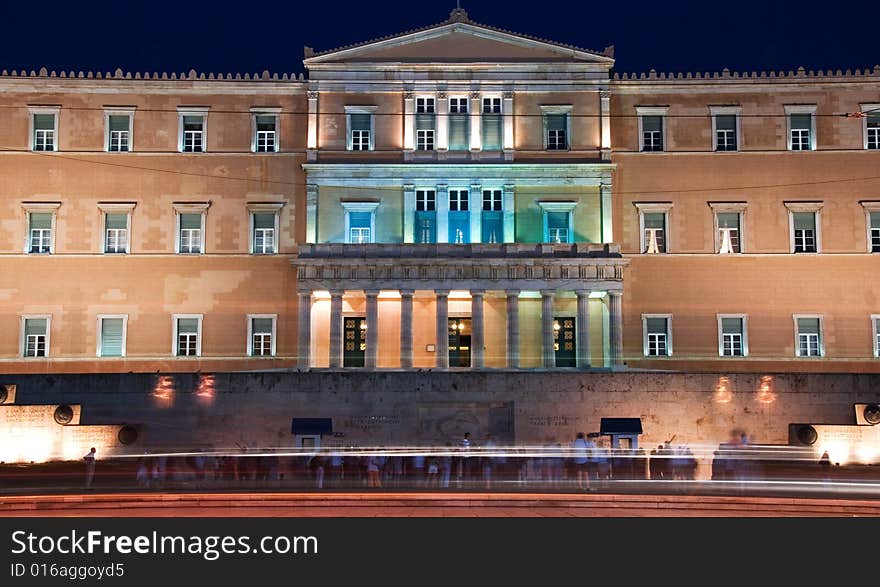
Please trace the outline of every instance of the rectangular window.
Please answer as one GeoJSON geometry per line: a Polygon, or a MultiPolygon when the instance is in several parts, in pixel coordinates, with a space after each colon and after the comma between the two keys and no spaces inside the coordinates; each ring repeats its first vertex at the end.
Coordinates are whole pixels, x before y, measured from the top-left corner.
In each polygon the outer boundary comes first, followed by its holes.
{"type": "Polygon", "coordinates": [[[792,212],[793,234],[794,242],[793,253],[817,253],[816,212],[792,212]]]}
{"type": "Polygon", "coordinates": [[[570,212],[559,212],[549,211],[544,214],[546,214],[548,238],[548,242],[553,243],[568,243],[570,235],[569,225],[570,217],[570,212]]]}
{"type": "Polygon", "coordinates": [[[482,101],[482,115],[481,119],[482,127],[482,150],[487,151],[500,151],[502,148],[502,130],[503,126],[502,107],[502,99],[499,97],[484,97],[482,101]]]}
{"type": "Polygon", "coordinates": [[[271,212],[253,212],[253,252],[256,254],[273,254],[277,252],[276,249],[275,226],[276,214],[271,212]]]}
{"type": "Polygon", "coordinates": [[[415,243],[432,243],[436,242],[436,194],[435,190],[416,190],[415,235],[415,243]]]}
{"type": "Polygon", "coordinates": [[[720,352],[721,356],[738,357],[745,356],[745,341],[744,320],[740,317],[720,317],[720,323],[721,331],[720,352]]]}
{"type": "Polygon", "coordinates": [[[43,254],[52,252],[52,234],[53,214],[42,212],[29,212],[29,252],[43,254]]]}
{"type": "Polygon", "coordinates": [[[256,134],[255,141],[256,152],[273,152],[277,151],[277,116],[266,114],[259,114],[255,116],[255,130],[256,134]]]}
{"type": "Polygon", "coordinates": [[[664,151],[663,138],[663,116],[659,115],[645,115],[641,116],[642,128],[642,151],[651,152],[664,151]]]}
{"type": "Polygon", "coordinates": [[[48,334],[49,322],[48,318],[25,318],[24,323],[23,357],[46,357],[48,354],[48,334]]]}
{"type": "Polygon", "coordinates": [[[483,190],[483,197],[481,219],[481,242],[486,243],[498,243],[503,242],[503,192],[499,189],[494,190],[483,190]]]}
{"type": "Polygon", "coordinates": [[[179,253],[202,253],[202,229],[203,215],[198,213],[179,213],[179,253]]]}
{"type": "Polygon", "coordinates": [[[128,243],[128,214],[122,213],[105,213],[105,239],[104,253],[127,253],[128,243]]]}
{"type": "Polygon", "coordinates": [[[872,318],[872,328],[874,344],[874,356],[880,359],[880,315],[873,315],[872,318]]]}
{"type": "Polygon", "coordinates": [[[736,130],[737,124],[736,115],[732,114],[725,115],[715,115],[716,141],[716,151],[737,151],[737,141],[736,130]]]}
{"type": "Polygon", "coordinates": [[[868,215],[870,224],[869,228],[870,236],[870,251],[876,253],[880,253],[880,211],[870,211],[868,215]]]}
{"type": "Polygon", "coordinates": [[[469,190],[449,190],[449,211],[468,211],[469,190]]]}
{"type": "Polygon", "coordinates": [[[740,253],[740,214],[737,212],[718,212],[716,215],[719,234],[718,235],[718,252],[722,254],[729,253],[740,253]]]}
{"type": "Polygon", "coordinates": [[[469,149],[469,112],[468,107],[469,99],[465,97],[449,98],[449,133],[448,138],[450,151],[464,151],[469,149]]]}
{"type": "Polygon", "coordinates": [[[100,339],[98,349],[98,356],[103,357],[121,357],[125,355],[125,319],[122,317],[99,317],[100,331],[100,339]]]}
{"type": "Polygon", "coordinates": [[[371,136],[372,122],[372,114],[366,113],[349,113],[350,131],[350,150],[361,151],[372,150],[371,136]]]}
{"type": "Polygon", "coordinates": [[[349,242],[359,244],[372,243],[372,234],[373,212],[368,212],[349,211],[349,242]]]}
{"type": "Polygon", "coordinates": [[[183,115],[183,129],[182,152],[204,152],[204,147],[205,121],[205,116],[201,115],[183,115]]]}
{"type": "Polygon", "coordinates": [[[251,317],[251,356],[274,356],[273,342],[274,318],[268,317],[251,317]]]}
{"type": "Polygon", "coordinates": [[[130,126],[131,120],[130,115],[116,114],[112,114],[107,116],[108,132],[108,140],[107,147],[109,152],[128,152],[130,149],[130,126]]]}
{"type": "Polygon", "coordinates": [[[435,111],[435,102],[434,98],[416,98],[416,113],[415,117],[416,137],[416,150],[427,151],[434,150],[435,146],[435,132],[436,126],[435,111]]]}
{"type": "Polygon", "coordinates": [[[650,254],[666,252],[666,240],[665,236],[666,228],[666,214],[662,212],[643,212],[644,238],[644,248],[642,252],[650,254]]]}
{"type": "Polygon", "coordinates": [[[811,136],[812,118],[812,114],[790,114],[790,145],[791,150],[812,150],[811,136]]]}
{"type": "Polygon", "coordinates": [[[643,317],[645,332],[645,356],[668,356],[671,354],[670,350],[668,326],[670,321],[665,317],[653,317],[648,316],[643,317]]]}
{"type": "Polygon", "coordinates": [[[176,356],[200,356],[200,319],[195,317],[176,318],[176,356]]]}
{"type": "Polygon", "coordinates": [[[470,243],[469,190],[449,190],[448,226],[449,232],[448,242],[459,244],[470,243]]]}
{"type": "Polygon", "coordinates": [[[33,130],[34,134],[32,147],[34,151],[52,151],[56,150],[56,115],[47,113],[37,114],[33,115],[33,130]]]}
{"type": "Polygon", "coordinates": [[[821,325],[821,320],[817,317],[796,317],[797,339],[797,356],[802,357],[817,357],[822,356],[821,325]]]}
{"type": "Polygon", "coordinates": [[[546,150],[568,150],[568,145],[567,129],[568,125],[568,115],[564,113],[550,113],[544,115],[544,121],[546,136],[546,150]]]}
{"type": "Polygon", "coordinates": [[[870,113],[866,115],[866,149],[880,149],[880,113],[870,113]]]}

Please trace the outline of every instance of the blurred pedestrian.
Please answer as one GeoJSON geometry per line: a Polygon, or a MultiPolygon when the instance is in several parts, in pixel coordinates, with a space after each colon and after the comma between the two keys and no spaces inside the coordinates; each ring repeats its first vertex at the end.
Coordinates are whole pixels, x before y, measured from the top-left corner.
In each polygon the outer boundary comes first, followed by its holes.
{"type": "Polygon", "coordinates": [[[588,490],[590,485],[589,472],[588,468],[590,456],[587,442],[583,432],[578,432],[575,439],[572,443],[574,468],[576,472],[577,488],[583,491],[588,490]]]}
{"type": "Polygon", "coordinates": [[[829,454],[826,449],[820,457],[819,463],[821,470],[823,486],[823,490],[827,492],[831,489],[831,463],[829,454]]]}
{"type": "Polygon", "coordinates": [[[85,489],[91,489],[95,470],[96,456],[96,448],[92,447],[89,452],[83,457],[86,465],[85,484],[85,489]]]}

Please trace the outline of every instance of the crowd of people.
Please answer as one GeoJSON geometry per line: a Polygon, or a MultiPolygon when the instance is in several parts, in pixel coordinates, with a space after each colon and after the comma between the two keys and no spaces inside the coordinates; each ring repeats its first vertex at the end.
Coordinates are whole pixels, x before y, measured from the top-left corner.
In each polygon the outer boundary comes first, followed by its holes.
{"type": "Polygon", "coordinates": [[[142,457],[137,465],[136,480],[141,488],[161,488],[178,485],[211,486],[217,485],[276,486],[323,489],[327,488],[448,489],[461,488],[493,490],[501,484],[558,489],[596,490],[603,481],[614,479],[694,479],[696,460],[688,448],[662,445],[648,455],[642,449],[614,449],[596,443],[596,435],[577,434],[573,441],[564,443],[549,437],[543,445],[501,446],[490,435],[477,445],[466,432],[458,442],[424,448],[396,447],[352,449],[328,448],[304,454],[263,453],[217,454],[162,455],[142,457]]]}

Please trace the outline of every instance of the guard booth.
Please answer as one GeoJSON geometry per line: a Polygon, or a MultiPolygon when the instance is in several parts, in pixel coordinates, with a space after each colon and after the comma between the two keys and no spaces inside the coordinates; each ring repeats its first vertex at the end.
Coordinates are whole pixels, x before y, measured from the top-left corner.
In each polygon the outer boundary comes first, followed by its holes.
{"type": "Polygon", "coordinates": [[[600,427],[600,436],[611,436],[611,448],[616,449],[638,449],[638,438],[643,432],[640,418],[601,418],[600,427]]]}
{"type": "Polygon", "coordinates": [[[320,448],[322,436],[332,434],[332,418],[292,418],[291,431],[295,438],[295,448],[320,448]]]}
{"type": "Polygon", "coordinates": [[[610,436],[611,442],[611,476],[615,479],[645,479],[647,474],[647,460],[643,451],[638,449],[638,438],[642,433],[642,427],[640,418],[602,418],[600,424],[600,436],[610,436]]]}

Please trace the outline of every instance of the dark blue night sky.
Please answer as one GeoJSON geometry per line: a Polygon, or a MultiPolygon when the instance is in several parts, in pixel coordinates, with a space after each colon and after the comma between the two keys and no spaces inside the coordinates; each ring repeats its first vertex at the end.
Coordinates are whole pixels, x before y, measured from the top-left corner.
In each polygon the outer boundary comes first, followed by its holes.
{"type": "MultiPolygon", "coordinates": [[[[263,0],[255,2],[154,1],[150,2],[96,1],[52,3],[21,0],[0,0],[0,69],[32,69],[45,66],[50,69],[111,71],[117,67],[132,71],[259,72],[266,69],[277,73],[302,71],[302,47],[307,44],[319,51],[427,25],[445,20],[456,1],[375,0],[370,2],[336,1],[310,2],[263,0]]],[[[462,5],[477,22],[600,51],[607,45],[615,44],[616,71],[696,71],[792,69],[802,65],[808,69],[864,68],[880,63],[880,52],[873,8],[867,3],[771,1],[639,2],[622,0],[586,1],[543,0],[529,3],[512,0],[462,0],[462,5]]]]}

